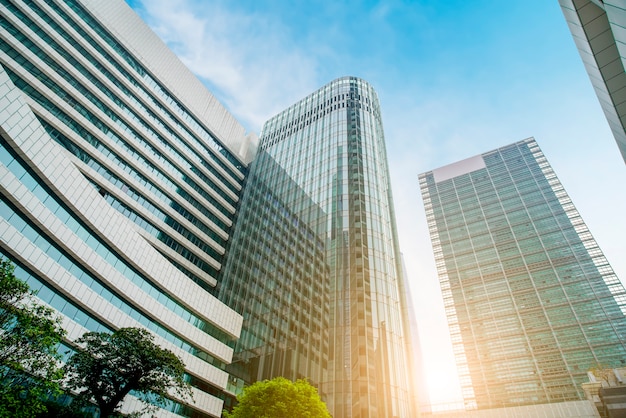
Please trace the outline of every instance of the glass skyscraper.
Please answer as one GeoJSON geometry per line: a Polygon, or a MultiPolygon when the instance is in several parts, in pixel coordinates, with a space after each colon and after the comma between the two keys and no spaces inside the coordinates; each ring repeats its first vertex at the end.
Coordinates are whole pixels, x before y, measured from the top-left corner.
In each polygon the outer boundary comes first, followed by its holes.
{"type": "Polygon", "coordinates": [[[484,409],[508,406],[549,403],[585,399],[581,384],[588,380],[587,370],[597,367],[622,367],[626,361],[626,292],[607,261],[534,139],[530,138],[420,175],[419,179],[465,402],[468,409],[484,409]]]}
{"type": "Polygon", "coordinates": [[[626,6],[622,0],[558,0],[581,57],[623,158],[626,163],[626,33],[624,29],[626,25],[626,6]]]}
{"type": "MultiPolygon", "coordinates": [[[[319,232],[320,241],[314,240],[311,250],[317,251],[319,244],[324,249],[329,279],[329,337],[328,366],[320,387],[333,417],[416,417],[408,360],[411,349],[406,294],[396,230],[381,117],[377,95],[369,84],[359,78],[345,77],[333,81],[267,121],[260,136],[259,152],[266,154],[272,165],[277,164],[302,191],[288,205],[294,213],[306,211],[300,220],[319,232]],[[315,210],[306,210],[315,204],[315,210]]],[[[290,185],[289,181],[277,184],[273,189],[279,192],[290,185]]],[[[319,273],[315,280],[323,283],[322,268],[316,268],[319,273]]]]}
{"type": "MultiPolygon", "coordinates": [[[[57,309],[69,334],[62,351],[71,349],[72,341],[87,331],[111,331],[121,327],[144,327],[155,333],[158,343],[181,357],[187,366],[187,378],[194,388],[193,405],[171,402],[167,409],[180,416],[221,417],[223,392],[230,389],[226,365],[230,362],[243,317],[217,299],[219,274],[255,141],[122,0],[6,1],[0,4],[0,254],[17,264],[16,275],[25,280],[44,302],[57,309]]],[[[124,412],[132,410],[133,400],[126,402],[124,412]]]]}

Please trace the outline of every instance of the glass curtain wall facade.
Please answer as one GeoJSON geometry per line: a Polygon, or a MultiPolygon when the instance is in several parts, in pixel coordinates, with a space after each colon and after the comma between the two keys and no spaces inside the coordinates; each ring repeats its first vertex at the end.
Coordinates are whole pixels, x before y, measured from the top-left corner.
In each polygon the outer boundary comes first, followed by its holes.
{"type": "Polygon", "coordinates": [[[334,418],[363,417],[417,417],[411,399],[413,388],[407,367],[409,335],[405,289],[397,238],[382,124],[377,94],[367,82],[353,77],[345,77],[333,81],[266,122],[260,136],[259,149],[279,164],[308,197],[299,205],[308,205],[308,198],[323,211],[323,238],[330,279],[330,316],[328,374],[321,387],[331,414],[334,418]]]}
{"type": "Polygon", "coordinates": [[[230,361],[243,318],[216,298],[220,270],[251,153],[253,139],[146,26],[123,1],[4,1],[0,5],[0,208],[0,254],[18,264],[16,273],[38,292],[39,298],[59,311],[69,332],[64,349],[71,349],[72,341],[87,331],[111,331],[121,327],[138,326],[152,330],[160,344],[178,354],[187,365],[187,378],[195,389],[193,406],[174,402],[167,409],[181,416],[221,416],[223,391],[229,382],[226,366],[230,361]]]}
{"type": "Polygon", "coordinates": [[[529,139],[422,174],[419,179],[466,407],[483,409],[586,399],[580,384],[588,380],[587,371],[595,367],[621,367],[626,361],[626,294],[624,289],[534,139],[529,139]]]}
{"type": "Polygon", "coordinates": [[[227,249],[227,259],[220,282],[219,299],[243,315],[244,320],[240,339],[237,343],[232,364],[228,368],[231,376],[240,378],[239,383],[251,383],[280,376],[293,380],[304,378],[319,389],[328,365],[329,341],[329,271],[326,259],[324,226],[327,216],[267,153],[261,152],[252,163],[231,240],[227,249]]]}
{"type": "Polygon", "coordinates": [[[581,57],[616,141],[622,157],[626,163],[626,33],[624,29],[626,25],[625,3],[621,0],[558,0],[581,57]]]}

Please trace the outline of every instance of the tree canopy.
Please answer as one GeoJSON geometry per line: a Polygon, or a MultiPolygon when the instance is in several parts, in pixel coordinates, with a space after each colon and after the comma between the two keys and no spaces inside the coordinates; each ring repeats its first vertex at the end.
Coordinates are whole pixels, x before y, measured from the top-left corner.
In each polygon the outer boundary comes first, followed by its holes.
{"type": "Polygon", "coordinates": [[[305,380],[300,379],[294,382],[282,377],[278,377],[271,380],[259,381],[245,388],[242,394],[237,397],[238,403],[230,413],[224,412],[225,418],[291,418],[295,417],[304,418],[331,418],[325,404],[321,399],[316,389],[305,380]]]}
{"type": "Polygon", "coordinates": [[[26,283],[17,278],[14,273],[15,266],[7,260],[0,257],[0,416],[10,416],[31,417],[46,411],[45,401],[46,397],[60,393],[59,382],[63,375],[58,363],[59,358],[58,345],[64,335],[59,319],[52,309],[37,303],[34,294],[26,283]]]}
{"type": "MultiPolygon", "coordinates": [[[[191,398],[191,389],[184,379],[184,364],[180,358],[170,351],[162,348],[154,343],[152,334],[146,330],[137,328],[122,328],[112,333],[88,332],[75,342],[79,348],[70,358],[65,367],[68,378],[68,386],[79,393],[79,400],[95,403],[99,409],[101,418],[105,418],[114,414],[127,394],[131,391],[140,398],[146,398],[157,405],[163,405],[171,390],[182,399],[191,398]]],[[[144,400],[146,408],[150,409],[151,405],[144,400]]]]}

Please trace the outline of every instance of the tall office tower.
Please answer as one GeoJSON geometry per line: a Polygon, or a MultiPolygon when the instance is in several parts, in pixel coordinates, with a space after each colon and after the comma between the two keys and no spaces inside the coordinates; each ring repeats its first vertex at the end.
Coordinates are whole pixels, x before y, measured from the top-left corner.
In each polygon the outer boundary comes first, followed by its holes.
{"type": "Polygon", "coordinates": [[[626,33],[624,29],[626,25],[626,6],[622,0],[559,0],[564,15],[591,81],[612,131],[623,158],[626,162],[626,33]]]}
{"type": "MultiPolygon", "coordinates": [[[[68,333],[67,345],[87,331],[107,331],[130,326],[145,327],[154,333],[159,344],[181,356],[187,367],[187,376],[194,388],[194,402],[190,405],[172,402],[168,409],[181,416],[221,416],[222,394],[228,383],[226,364],[230,362],[243,318],[217,299],[217,280],[243,182],[253,150],[254,140],[122,0],[7,1],[0,4],[0,254],[17,263],[17,276],[26,280],[42,301],[59,310],[68,333]]],[[[131,400],[125,410],[134,408],[131,400]]]]}
{"type": "MultiPolygon", "coordinates": [[[[303,198],[292,202],[294,212],[311,204],[308,199],[323,211],[323,241],[330,280],[330,340],[327,377],[321,387],[331,414],[334,418],[361,417],[413,417],[410,380],[406,364],[410,339],[405,288],[398,246],[380,110],[376,93],[369,84],[357,78],[347,77],[335,80],[267,121],[260,136],[259,149],[279,165],[303,192],[303,198]]],[[[317,210],[308,221],[316,225],[317,210]]]]}
{"type": "Polygon", "coordinates": [[[488,408],[569,401],[586,399],[581,384],[588,380],[587,370],[600,366],[622,366],[626,361],[626,293],[534,139],[530,138],[505,147],[421,174],[419,178],[464,398],[467,408],[488,408]]]}
{"type": "Polygon", "coordinates": [[[232,363],[227,370],[240,385],[281,376],[293,380],[304,378],[319,389],[328,364],[329,342],[329,270],[326,262],[325,239],[326,214],[289,176],[266,152],[260,152],[251,165],[231,239],[227,248],[227,255],[220,282],[219,299],[244,316],[241,337],[237,343],[232,363]]]}

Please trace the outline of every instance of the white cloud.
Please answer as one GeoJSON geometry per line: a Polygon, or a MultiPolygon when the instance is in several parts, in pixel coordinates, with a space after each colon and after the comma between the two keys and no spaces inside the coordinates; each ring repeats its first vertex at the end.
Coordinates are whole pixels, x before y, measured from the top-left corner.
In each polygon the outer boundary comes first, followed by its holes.
{"type": "Polygon", "coordinates": [[[289,28],[263,14],[237,11],[227,2],[203,2],[196,4],[186,0],[143,0],[143,17],[155,31],[194,73],[210,85],[211,89],[238,119],[251,130],[258,132],[263,122],[286,107],[313,91],[318,85],[316,77],[317,59],[292,43],[289,28]]]}

